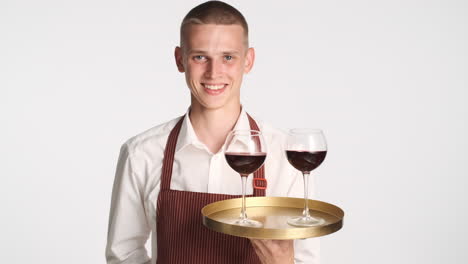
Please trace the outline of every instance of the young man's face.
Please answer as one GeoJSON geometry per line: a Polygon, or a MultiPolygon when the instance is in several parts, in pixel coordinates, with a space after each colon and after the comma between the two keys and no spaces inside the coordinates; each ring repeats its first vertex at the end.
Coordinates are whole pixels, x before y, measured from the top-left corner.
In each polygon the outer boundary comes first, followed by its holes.
{"type": "Polygon", "coordinates": [[[221,25],[207,24],[205,25],[189,25],[186,31],[184,40],[181,48],[177,47],[175,51],[175,55],[178,68],[180,72],[185,72],[186,82],[191,91],[192,97],[192,103],[206,109],[217,109],[232,106],[240,105],[240,88],[244,73],[248,73],[253,66],[254,56],[254,50],[246,47],[246,41],[243,29],[240,25],[221,25]]]}

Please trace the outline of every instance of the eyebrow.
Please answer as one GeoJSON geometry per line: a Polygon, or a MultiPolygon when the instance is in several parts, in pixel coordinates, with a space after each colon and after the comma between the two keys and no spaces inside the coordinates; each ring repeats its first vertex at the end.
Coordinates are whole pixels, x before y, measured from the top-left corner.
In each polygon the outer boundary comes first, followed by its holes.
{"type": "MultiPolygon", "coordinates": [[[[207,54],[208,52],[203,50],[199,50],[193,49],[195,50],[190,50],[189,49],[188,54],[195,54],[193,53],[202,54],[207,54]]],[[[221,52],[223,54],[229,54],[238,55],[241,53],[238,51],[233,50],[230,50],[221,52]]]]}

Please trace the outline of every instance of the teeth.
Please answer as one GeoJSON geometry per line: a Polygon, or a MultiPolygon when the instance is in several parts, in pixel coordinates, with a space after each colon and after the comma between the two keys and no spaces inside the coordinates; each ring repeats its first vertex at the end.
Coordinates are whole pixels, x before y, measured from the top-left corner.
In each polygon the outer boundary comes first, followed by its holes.
{"type": "Polygon", "coordinates": [[[205,87],[212,90],[217,90],[221,89],[226,85],[212,85],[204,84],[204,88],[205,87]]]}

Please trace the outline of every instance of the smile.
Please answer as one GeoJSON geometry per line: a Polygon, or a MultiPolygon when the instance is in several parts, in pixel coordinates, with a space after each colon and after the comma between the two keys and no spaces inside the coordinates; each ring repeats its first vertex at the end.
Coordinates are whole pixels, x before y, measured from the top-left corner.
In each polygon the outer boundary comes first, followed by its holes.
{"type": "Polygon", "coordinates": [[[203,88],[204,86],[204,91],[209,95],[213,96],[217,96],[221,94],[225,91],[228,84],[210,84],[202,83],[203,88]]]}
{"type": "Polygon", "coordinates": [[[225,84],[203,84],[204,87],[210,90],[218,90],[222,89],[227,85],[225,84]]]}

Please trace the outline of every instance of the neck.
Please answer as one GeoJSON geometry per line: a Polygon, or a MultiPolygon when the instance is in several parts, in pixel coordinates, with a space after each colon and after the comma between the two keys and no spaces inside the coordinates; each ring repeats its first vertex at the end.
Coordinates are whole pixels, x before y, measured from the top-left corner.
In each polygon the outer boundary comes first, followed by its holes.
{"type": "Polygon", "coordinates": [[[217,153],[223,145],[228,134],[234,127],[239,117],[241,110],[240,104],[238,104],[228,108],[210,109],[203,108],[196,104],[192,104],[189,116],[195,132],[199,140],[207,146],[212,153],[217,153]]]}

